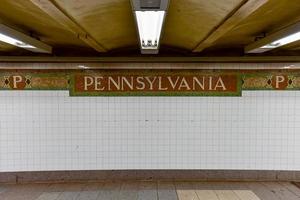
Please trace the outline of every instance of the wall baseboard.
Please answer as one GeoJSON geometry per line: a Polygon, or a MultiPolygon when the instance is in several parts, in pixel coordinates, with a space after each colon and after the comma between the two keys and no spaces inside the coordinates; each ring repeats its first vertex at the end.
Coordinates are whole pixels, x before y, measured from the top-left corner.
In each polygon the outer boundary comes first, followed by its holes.
{"type": "Polygon", "coordinates": [[[20,183],[55,182],[69,182],[92,181],[104,181],[111,180],[109,181],[126,180],[163,180],[186,181],[300,181],[300,171],[280,171],[258,170],[90,170],[85,171],[45,171],[23,172],[0,172],[0,183],[20,183]]]}

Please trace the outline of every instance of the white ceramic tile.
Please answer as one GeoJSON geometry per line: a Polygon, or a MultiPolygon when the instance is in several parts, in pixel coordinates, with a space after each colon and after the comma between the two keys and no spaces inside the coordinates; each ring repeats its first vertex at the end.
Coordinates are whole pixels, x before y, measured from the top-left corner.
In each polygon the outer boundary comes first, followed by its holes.
{"type": "Polygon", "coordinates": [[[0,171],[68,170],[111,169],[258,169],[281,170],[300,170],[300,91],[243,91],[243,97],[75,97],[69,97],[68,91],[0,91],[0,171]]]}

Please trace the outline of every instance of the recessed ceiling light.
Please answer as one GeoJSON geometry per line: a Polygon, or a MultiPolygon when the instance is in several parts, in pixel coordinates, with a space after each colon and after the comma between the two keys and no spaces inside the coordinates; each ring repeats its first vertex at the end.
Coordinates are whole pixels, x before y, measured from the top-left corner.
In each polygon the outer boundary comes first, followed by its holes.
{"type": "Polygon", "coordinates": [[[141,53],[146,54],[157,54],[159,50],[160,40],[161,35],[168,5],[169,1],[167,0],[132,0],[132,4],[134,15],[136,19],[137,28],[139,36],[141,51],[141,53]]]}
{"type": "Polygon", "coordinates": [[[0,33],[0,41],[16,46],[23,48],[35,48],[35,47],[25,43],[13,38],[0,33]]]}
{"type": "Polygon", "coordinates": [[[281,39],[277,40],[262,47],[260,48],[268,48],[270,49],[275,48],[286,45],[287,44],[300,40],[300,32],[297,32],[297,33],[287,36],[281,39]]]}
{"type": "Polygon", "coordinates": [[[143,49],[158,49],[162,26],[165,14],[165,11],[136,11],[135,13],[137,21],[138,29],[140,37],[140,44],[143,49]]]}
{"type": "Polygon", "coordinates": [[[300,40],[300,23],[298,23],[284,29],[263,38],[245,47],[245,53],[261,53],[272,50],[274,49],[300,40]]]}
{"type": "Polygon", "coordinates": [[[0,24],[0,41],[16,46],[22,48],[26,49],[30,51],[41,53],[52,53],[52,47],[42,42],[23,33],[13,29],[3,24],[0,24]]]}

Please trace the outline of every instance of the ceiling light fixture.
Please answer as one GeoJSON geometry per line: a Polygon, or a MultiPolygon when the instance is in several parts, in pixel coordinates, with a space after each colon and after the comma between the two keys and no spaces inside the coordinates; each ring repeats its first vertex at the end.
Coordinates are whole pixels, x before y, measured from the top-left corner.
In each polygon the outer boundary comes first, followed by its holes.
{"type": "Polygon", "coordinates": [[[52,53],[52,47],[38,40],[23,33],[13,29],[3,24],[0,24],[0,41],[16,46],[22,48],[26,49],[33,52],[44,53],[52,53]]]}
{"type": "Polygon", "coordinates": [[[170,0],[131,0],[133,9],[134,15],[136,19],[137,28],[139,36],[141,52],[143,54],[157,54],[159,50],[160,40],[163,26],[168,6],[170,0]]]}
{"type": "Polygon", "coordinates": [[[245,53],[263,53],[274,49],[300,40],[300,23],[297,23],[293,25],[279,31],[275,33],[269,35],[245,47],[245,53]]]}

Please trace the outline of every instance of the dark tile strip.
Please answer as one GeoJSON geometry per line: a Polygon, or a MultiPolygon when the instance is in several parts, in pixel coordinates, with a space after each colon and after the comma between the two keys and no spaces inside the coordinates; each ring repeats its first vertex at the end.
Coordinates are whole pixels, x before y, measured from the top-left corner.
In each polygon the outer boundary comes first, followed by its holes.
{"type": "Polygon", "coordinates": [[[300,171],[285,171],[241,170],[101,170],[97,171],[72,171],[32,172],[10,172],[8,173],[4,172],[0,173],[0,183],[19,183],[52,182],[63,182],[86,181],[123,180],[165,180],[169,181],[176,180],[181,181],[186,180],[209,181],[291,181],[300,182],[300,171]]]}
{"type": "Polygon", "coordinates": [[[294,185],[300,189],[300,181],[298,182],[292,182],[294,185]]]}

